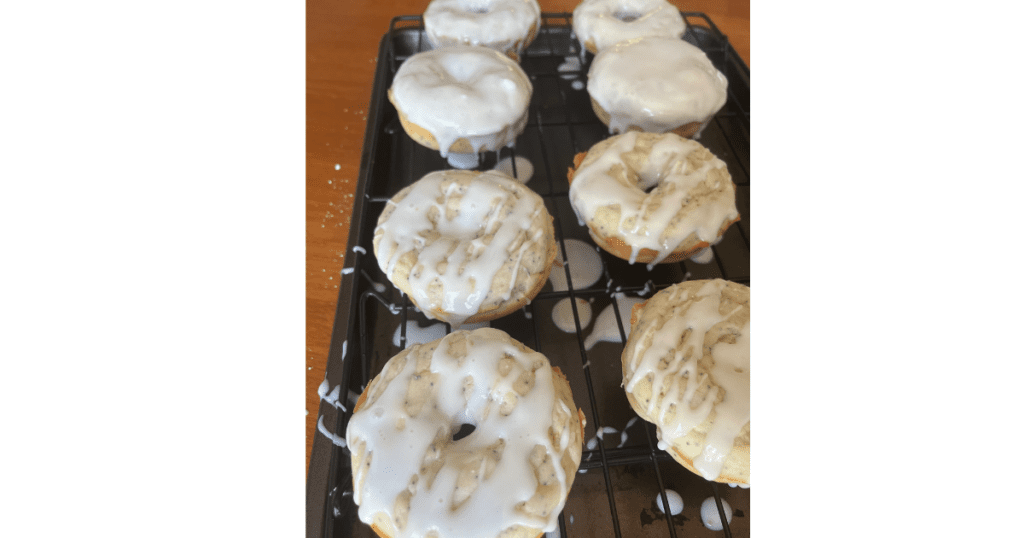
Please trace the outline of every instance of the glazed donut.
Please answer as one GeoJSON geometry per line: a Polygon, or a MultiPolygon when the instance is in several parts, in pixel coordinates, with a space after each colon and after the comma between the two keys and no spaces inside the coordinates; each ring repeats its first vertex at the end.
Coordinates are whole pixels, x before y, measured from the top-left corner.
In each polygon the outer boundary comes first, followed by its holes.
{"type": "Polygon", "coordinates": [[[398,69],[387,96],[397,110],[402,126],[411,138],[422,145],[439,151],[443,157],[449,157],[449,153],[475,155],[485,151],[496,151],[505,146],[511,146],[526,125],[532,85],[528,77],[518,64],[495,50],[482,47],[459,45],[415,54],[407,59],[398,69]]]}
{"type": "Polygon", "coordinates": [[[567,379],[544,355],[534,352],[502,331],[484,327],[473,331],[457,331],[430,343],[412,346],[392,357],[359,397],[346,431],[353,473],[353,499],[359,506],[358,517],[382,537],[429,536],[436,538],[488,537],[533,538],[557,528],[557,520],[581,462],[584,416],[574,403],[567,379]],[[456,435],[465,423],[476,427],[466,436],[456,435]]]}
{"type": "Polygon", "coordinates": [[[746,286],[718,279],[685,282],[662,290],[645,303],[636,305],[633,309],[630,332],[622,356],[623,385],[629,402],[640,417],[656,425],[660,448],[666,450],[685,467],[709,480],[742,485],[750,484],[750,289],[746,286]]]}
{"type": "Polygon", "coordinates": [[[697,47],[679,39],[660,37],[649,37],[617,43],[597,53],[589,71],[587,87],[595,113],[612,134],[635,130],[660,133],[672,131],[684,137],[698,136],[704,127],[726,102],[727,78],[712,65],[705,53],[697,47]]]}
{"type": "Polygon", "coordinates": [[[678,39],[682,37],[686,30],[686,24],[677,8],[665,0],[583,0],[573,11],[573,31],[584,48],[594,54],[610,46],[622,41],[650,36],[659,36],[678,39]]]}
{"type": "Polygon", "coordinates": [[[499,172],[448,170],[430,173],[396,194],[383,210],[374,233],[374,251],[381,270],[428,318],[441,320],[456,326],[495,319],[522,307],[540,291],[546,281],[556,254],[552,219],[541,197],[520,183],[499,172]]]}
{"type": "Polygon", "coordinates": [[[494,49],[518,61],[524,51],[535,38],[539,27],[541,10],[536,0],[431,0],[423,14],[424,29],[430,43],[435,48],[457,44],[476,45],[494,49]]]}
{"type": "Polygon", "coordinates": [[[729,226],[741,218],[735,204],[735,187],[725,163],[700,144],[672,133],[658,134],[633,131],[606,139],[594,145],[588,152],[577,155],[568,175],[570,202],[581,224],[586,226],[598,246],[631,264],[638,262],[652,264],[676,262],[690,257],[719,241],[729,226]]]}

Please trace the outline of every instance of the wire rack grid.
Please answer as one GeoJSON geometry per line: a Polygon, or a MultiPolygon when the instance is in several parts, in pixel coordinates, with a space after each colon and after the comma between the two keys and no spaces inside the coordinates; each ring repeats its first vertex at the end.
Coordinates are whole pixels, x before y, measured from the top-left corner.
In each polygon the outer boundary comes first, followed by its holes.
{"type": "MultiPolygon", "coordinates": [[[[647,297],[659,290],[687,279],[724,278],[749,286],[749,71],[707,15],[683,12],[689,27],[684,39],[703,49],[729,80],[729,100],[701,136],[701,142],[726,163],[737,186],[737,202],[742,218],[713,249],[713,263],[699,264],[689,260],[654,267],[634,266],[601,252],[602,276],[591,286],[574,286],[569,264],[562,265],[567,289],[555,290],[549,284],[521,311],[489,323],[546,356],[565,373],[587,420],[583,460],[570,496],[559,518],[558,536],[749,536],[749,490],[723,487],[689,473],[658,448],[653,425],[637,419],[622,394],[619,361],[630,313],[620,309],[619,297],[647,297]],[[600,307],[613,313],[618,338],[588,346],[589,312],[600,307]],[[702,498],[712,498],[722,521],[733,520],[717,533],[706,529],[697,516],[702,498]],[[560,330],[552,320],[554,305],[568,298],[575,331],[560,330]],[[655,505],[670,506],[669,490],[682,492],[684,512],[665,516],[655,505]]],[[[375,536],[358,518],[351,496],[350,455],[341,438],[356,398],[389,358],[428,333],[437,338],[452,331],[450,325],[429,322],[381,273],[373,256],[372,234],[377,218],[392,195],[430,171],[452,168],[439,154],[410,140],[401,127],[396,112],[384,96],[402,60],[429,48],[420,16],[396,16],[381,43],[349,242],[354,255],[346,257],[325,381],[320,392],[339,395],[321,401],[318,426],[307,484],[307,537],[375,536]]],[[[537,39],[525,52],[520,63],[535,87],[528,124],[514,147],[485,155],[479,169],[488,169],[508,157],[515,175],[520,175],[517,157],[526,158],[535,170],[527,185],[541,195],[553,217],[562,260],[570,260],[566,241],[592,242],[569,205],[566,172],[574,156],[610,134],[593,113],[584,87],[591,54],[582,50],[571,32],[571,13],[545,13],[537,39]]]]}

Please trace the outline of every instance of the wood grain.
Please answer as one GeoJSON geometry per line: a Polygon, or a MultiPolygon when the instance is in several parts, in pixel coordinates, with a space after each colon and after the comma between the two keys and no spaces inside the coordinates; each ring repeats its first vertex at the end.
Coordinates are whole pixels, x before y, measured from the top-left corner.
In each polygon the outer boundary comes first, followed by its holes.
{"type": "MultiPolygon", "coordinates": [[[[334,315],[337,304],[340,272],[344,265],[351,212],[358,173],[379,43],[394,15],[422,14],[428,0],[355,0],[346,2],[314,0],[307,3],[307,120],[306,143],[307,152],[306,209],[307,248],[306,259],[307,332],[306,343],[306,465],[308,469],[319,404],[317,389],[324,377],[334,315]]],[[[669,0],[682,10],[704,12],[726,36],[743,59],[750,65],[749,0],[669,0]]],[[[539,0],[544,12],[571,12],[578,2],[571,0],[539,0]]]]}

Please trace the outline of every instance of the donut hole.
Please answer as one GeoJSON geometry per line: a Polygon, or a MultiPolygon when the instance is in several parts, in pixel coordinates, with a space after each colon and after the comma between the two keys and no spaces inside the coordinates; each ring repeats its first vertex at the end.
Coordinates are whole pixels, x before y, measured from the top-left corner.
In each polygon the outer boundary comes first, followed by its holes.
{"type": "Polygon", "coordinates": [[[475,431],[476,427],[475,425],[468,423],[462,423],[458,428],[452,435],[452,441],[458,441],[467,437],[475,431]]]}
{"type": "Polygon", "coordinates": [[[639,172],[635,172],[637,181],[636,184],[637,188],[644,192],[646,194],[650,194],[660,185],[663,178],[658,174],[654,174],[639,172]]]}
{"type": "Polygon", "coordinates": [[[614,13],[613,17],[624,23],[630,23],[640,18],[644,15],[641,13],[629,11],[618,11],[614,13]]]}
{"type": "Polygon", "coordinates": [[[647,165],[648,158],[646,154],[650,152],[648,144],[639,143],[633,150],[622,153],[622,165],[615,165],[611,171],[611,175],[624,174],[627,184],[632,184],[639,190],[648,195],[655,191],[665,178],[661,171],[647,165]]]}

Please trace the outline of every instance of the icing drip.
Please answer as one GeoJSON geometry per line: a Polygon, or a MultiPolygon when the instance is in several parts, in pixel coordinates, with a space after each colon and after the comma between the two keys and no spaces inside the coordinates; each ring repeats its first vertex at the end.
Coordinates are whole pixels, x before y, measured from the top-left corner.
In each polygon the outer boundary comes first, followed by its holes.
{"type": "MultiPolygon", "coordinates": [[[[415,321],[409,321],[406,325],[406,338],[405,345],[403,346],[401,339],[401,325],[397,326],[394,332],[392,341],[394,346],[398,347],[407,347],[418,344],[424,344],[443,337],[446,335],[446,329],[443,323],[435,323],[422,328],[415,321]]],[[[466,324],[461,327],[467,330],[485,327],[489,327],[489,322],[481,322],[479,323],[466,324]]]]}
{"type": "MultiPolygon", "coordinates": [[[[713,497],[708,497],[702,502],[700,511],[701,519],[705,527],[713,531],[721,531],[723,528],[721,517],[718,511],[717,505],[713,497]]],[[[722,499],[722,506],[727,518],[727,523],[731,523],[732,517],[732,508],[725,499],[722,499]]]]}
{"type": "Polygon", "coordinates": [[[332,441],[333,444],[340,447],[345,448],[347,445],[346,439],[331,432],[327,429],[323,422],[325,416],[321,415],[318,420],[317,427],[319,432],[332,441]]]}
{"type": "Polygon", "coordinates": [[[543,245],[545,228],[532,225],[547,212],[540,198],[503,174],[487,172],[462,177],[442,172],[433,172],[411,185],[407,194],[398,202],[388,201],[395,207],[388,219],[375,229],[377,258],[382,270],[391,280],[400,260],[408,253],[416,253],[417,260],[408,277],[413,290],[410,296],[429,318],[445,320],[456,327],[476,313],[489,295],[496,275],[508,259],[513,261],[512,272],[507,287],[497,295],[506,301],[515,288],[517,275],[526,254],[538,245],[543,245]]]}
{"type": "Polygon", "coordinates": [[[553,531],[565,500],[554,502],[547,514],[529,514],[536,493],[549,490],[552,495],[565,495],[568,481],[560,462],[569,445],[566,434],[555,442],[548,431],[554,414],[576,417],[562,402],[556,403],[550,363],[543,355],[514,346],[506,334],[494,329],[455,332],[425,349],[413,348],[411,353],[394,357],[373,385],[364,405],[351,418],[346,435],[354,454],[363,454],[365,463],[353,471],[354,497],[362,522],[371,523],[375,515],[382,512],[398,522],[396,537],[421,537],[433,531],[440,537],[493,536],[516,524],[553,531]],[[452,440],[452,434],[464,423],[475,424],[475,431],[458,440],[452,440]],[[532,461],[542,459],[557,464],[544,466],[540,489],[532,461]]]}
{"type": "MultiPolygon", "coordinates": [[[[594,325],[594,329],[584,342],[585,350],[589,351],[599,342],[622,342],[618,328],[618,324],[612,306],[608,305],[598,316],[594,325]]],[[[641,298],[628,297],[621,293],[612,294],[617,302],[625,333],[628,339],[631,327],[629,322],[632,309],[634,305],[645,301],[641,298]]]]}
{"type": "Polygon", "coordinates": [[[510,51],[520,57],[528,44],[526,38],[530,35],[531,27],[535,29],[539,26],[541,9],[535,0],[432,0],[423,13],[424,29],[430,43],[435,47],[460,43],[464,44],[484,46],[501,52],[510,51]]]}
{"type": "Polygon", "coordinates": [[[688,258],[697,263],[703,264],[707,264],[714,260],[714,254],[710,246],[700,250],[688,258]]]}
{"type": "MultiPolygon", "coordinates": [[[[675,490],[666,489],[665,493],[669,503],[669,511],[670,515],[677,515],[682,512],[684,505],[682,497],[675,490]]],[[[656,503],[658,508],[662,513],[666,513],[661,495],[659,493],[656,497],[656,503]]]]}
{"type": "Polygon", "coordinates": [[[480,157],[478,153],[467,154],[461,153],[455,153],[453,152],[448,154],[446,159],[449,165],[459,169],[472,169],[477,167],[480,161],[480,157]]]}
{"type": "Polygon", "coordinates": [[[599,212],[617,208],[620,212],[617,226],[604,235],[616,235],[632,247],[629,262],[634,264],[639,251],[644,248],[659,252],[651,264],[658,264],[694,233],[698,240],[711,244],[717,241],[721,226],[739,216],[735,203],[735,189],[724,162],[716,158],[699,143],[670,134],[659,137],[645,158],[636,158],[638,132],[631,132],[609,139],[610,145],[595,159],[585,161],[575,173],[569,192],[571,204],[579,219],[592,222],[599,212]]]}
{"type": "MultiPolygon", "coordinates": [[[[446,328],[444,324],[440,323],[432,324],[422,328],[414,322],[410,322],[406,324],[406,346],[427,343],[437,339],[442,338],[446,335],[446,328]]],[[[402,347],[401,334],[401,324],[394,331],[392,342],[396,347],[402,347]]]]}
{"type": "Polygon", "coordinates": [[[580,71],[582,66],[583,49],[582,48],[580,56],[566,56],[563,63],[557,67],[557,71],[561,73],[560,77],[565,80],[571,80],[571,88],[578,91],[584,89],[585,85],[583,81],[579,79],[581,75],[580,71]]]}
{"type": "Polygon", "coordinates": [[[662,133],[693,122],[703,122],[723,107],[726,101],[727,78],[713,66],[702,50],[680,39],[656,37],[621,42],[602,51],[595,57],[589,72],[588,90],[591,96],[610,116],[609,129],[611,133],[626,132],[630,126],[635,126],[646,132],[662,133]]]}
{"type": "Polygon", "coordinates": [[[668,317],[660,329],[649,323],[643,333],[635,335],[639,342],[650,342],[648,347],[635,354],[629,367],[631,373],[624,381],[626,391],[632,393],[637,384],[645,378],[651,378],[653,395],[646,404],[646,412],[659,423],[658,437],[679,438],[702,423],[714,408],[716,418],[706,435],[702,453],[693,459],[693,465],[707,480],[718,477],[725,459],[732,448],[735,438],[750,420],[749,401],[750,374],[749,333],[749,319],[738,331],[735,343],[715,342],[710,349],[714,363],[707,372],[713,384],[705,380],[697,367],[705,352],[705,336],[714,327],[725,322],[744,307],[739,306],[732,312],[720,313],[720,292],[725,286],[725,280],[707,281],[693,296],[684,287],[669,288],[667,302],[674,306],[673,312],[681,312],[668,317]],[[706,384],[712,387],[698,404],[695,394],[706,384]],[[714,403],[720,392],[725,396],[720,403],[714,403]],[[685,376],[687,380],[685,384],[678,381],[685,376]]]}
{"type": "MultiPolygon", "coordinates": [[[[568,333],[575,333],[576,331],[570,298],[563,298],[556,303],[552,310],[552,316],[554,324],[562,331],[568,333]]],[[[591,320],[592,311],[588,302],[578,298],[576,299],[577,311],[579,316],[581,329],[587,328],[591,320]]]]}
{"type": "MultiPolygon", "coordinates": [[[[591,286],[600,278],[604,266],[600,256],[593,246],[576,239],[565,239],[565,246],[566,254],[568,258],[568,266],[574,289],[583,289],[591,286]]],[[[563,262],[561,248],[557,248],[557,262],[549,275],[549,279],[555,291],[568,291],[568,285],[563,268],[558,265],[563,262]]]]}
{"type": "Polygon", "coordinates": [[[659,36],[678,39],[685,33],[686,25],[678,9],[665,0],[585,0],[575,8],[573,15],[573,24],[574,32],[583,46],[589,41],[599,52],[605,48],[621,41],[650,36],[659,36]]]}
{"type": "Polygon", "coordinates": [[[516,136],[525,127],[532,86],[527,76],[516,63],[500,53],[487,48],[466,46],[453,46],[414,54],[400,66],[396,74],[389,94],[393,102],[408,121],[423,128],[436,138],[442,156],[447,157],[452,144],[460,138],[467,140],[476,154],[487,149],[493,151],[513,144],[516,136]]]}
{"type": "Polygon", "coordinates": [[[532,177],[534,172],[534,168],[531,162],[526,157],[515,156],[515,169],[513,169],[512,157],[507,157],[499,161],[495,166],[494,170],[505,174],[516,179],[521,183],[525,184],[529,182],[532,177]]]}
{"type": "MultiPolygon", "coordinates": [[[[346,408],[340,399],[341,385],[336,385],[332,391],[330,388],[329,380],[325,377],[325,378],[318,388],[318,395],[321,400],[332,406],[343,410],[347,410],[346,408]]],[[[344,344],[342,355],[344,356],[344,344]]]]}

